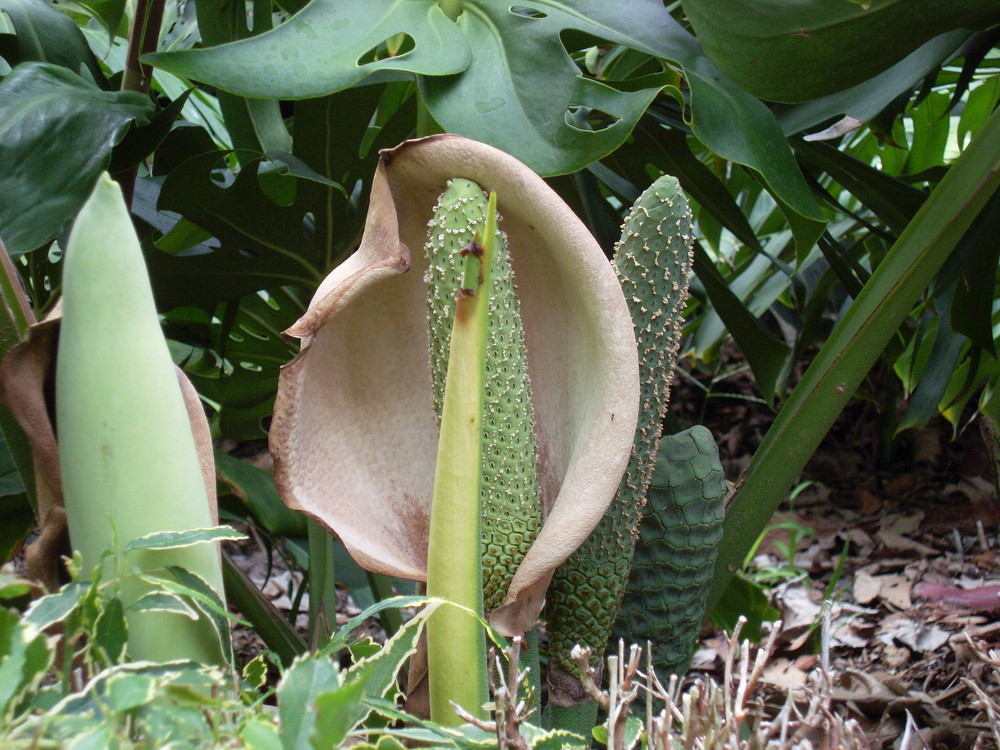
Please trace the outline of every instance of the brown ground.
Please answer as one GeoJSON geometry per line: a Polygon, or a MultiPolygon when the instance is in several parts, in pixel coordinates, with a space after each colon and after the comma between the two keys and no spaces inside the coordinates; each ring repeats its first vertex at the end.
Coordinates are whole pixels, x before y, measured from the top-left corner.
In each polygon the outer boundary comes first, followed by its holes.
{"type": "MultiPolygon", "coordinates": [[[[952,427],[941,418],[924,429],[904,432],[893,441],[880,440],[884,420],[872,400],[853,400],[807,466],[801,481],[809,482],[793,500],[786,501],[771,523],[793,523],[800,528],[793,568],[788,560],[789,529],[774,530],[760,547],[752,567],[783,619],[782,634],[764,679],[777,694],[805,683],[809,672],[820,668],[818,625],[825,592],[830,588],[830,668],[835,681],[835,705],[862,724],[873,747],[897,746],[908,712],[920,731],[909,747],[946,748],[971,747],[983,732],[979,747],[997,747],[986,716],[965,679],[971,679],[995,700],[1000,699],[998,676],[969,643],[970,637],[981,652],[1000,647],[1000,574],[997,569],[999,509],[989,456],[975,420],[952,439],[952,427]]],[[[715,432],[730,480],[736,479],[772,420],[766,406],[738,397],[705,398],[696,386],[681,379],[676,389],[678,409],[687,420],[704,407],[704,423],[715,432]]],[[[718,677],[727,642],[720,632],[705,636],[695,664],[718,677]]],[[[740,373],[716,388],[744,396],[755,393],[748,375],[740,373]]],[[[877,393],[878,382],[865,384],[877,393]]]]}

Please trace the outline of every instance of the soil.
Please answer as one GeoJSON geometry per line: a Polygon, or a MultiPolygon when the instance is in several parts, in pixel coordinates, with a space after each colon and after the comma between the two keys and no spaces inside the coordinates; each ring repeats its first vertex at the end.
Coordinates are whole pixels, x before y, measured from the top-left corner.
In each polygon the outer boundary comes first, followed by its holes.
{"type": "MultiPolygon", "coordinates": [[[[1000,647],[1000,576],[997,559],[1000,510],[994,480],[995,464],[972,411],[956,430],[941,417],[922,428],[893,434],[901,409],[888,415],[878,395],[892,375],[875,373],[844,412],[808,464],[796,489],[771,521],[773,528],[758,549],[749,571],[781,614],[780,636],[763,680],[774,699],[807,683],[810,673],[823,668],[822,643],[827,640],[835,709],[859,722],[873,748],[898,747],[910,716],[910,748],[998,747],[996,715],[991,721],[969,680],[996,702],[1000,702],[1000,661],[989,651],[1000,647]],[[823,599],[829,602],[828,624],[823,628],[823,599]]],[[[772,410],[758,400],[750,374],[740,369],[705,397],[706,376],[680,377],[672,402],[682,425],[700,418],[716,435],[729,480],[736,481],[774,418],[772,410]]],[[[719,680],[729,641],[722,632],[710,629],[704,632],[693,673],[706,672],[719,680]]]]}

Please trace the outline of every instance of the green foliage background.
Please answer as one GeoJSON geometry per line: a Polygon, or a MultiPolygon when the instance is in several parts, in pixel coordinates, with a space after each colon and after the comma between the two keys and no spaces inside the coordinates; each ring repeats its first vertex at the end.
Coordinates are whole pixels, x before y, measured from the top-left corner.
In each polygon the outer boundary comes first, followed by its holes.
{"type": "MultiPolygon", "coordinates": [[[[49,309],[60,292],[60,241],[99,173],[107,168],[133,186],[132,210],[173,354],[212,408],[215,436],[243,442],[264,439],[280,366],[295,353],[279,334],[299,316],[319,281],[358,244],[378,150],[443,129],[484,141],[512,153],[544,176],[583,217],[609,253],[625,208],[659,173],[675,174],[694,203],[698,235],[683,364],[700,381],[725,381],[723,345],[734,341],[777,420],[732,496],[714,592],[715,598],[847,400],[860,396],[879,404],[887,437],[942,415],[958,429],[976,413],[999,419],[996,268],[1000,250],[998,122],[1000,1],[940,4],[926,0],[830,1],[821,12],[790,2],[683,1],[468,0],[456,23],[432,0],[348,0],[152,3],[164,16],[158,43],[147,45],[150,91],[121,90],[132,10],[116,0],[48,4],[42,0],[0,0],[0,235],[39,316],[49,309]]],[[[307,558],[300,522],[290,520],[263,476],[244,476],[221,461],[225,511],[253,521],[265,535],[290,535],[289,549],[307,558]]],[[[5,558],[31,526],[25,487],[31,480],[10,468],[0,484],[0,533],[5,558]]],[[[376,586],[345,562],[359,592],[376,586]]]]}

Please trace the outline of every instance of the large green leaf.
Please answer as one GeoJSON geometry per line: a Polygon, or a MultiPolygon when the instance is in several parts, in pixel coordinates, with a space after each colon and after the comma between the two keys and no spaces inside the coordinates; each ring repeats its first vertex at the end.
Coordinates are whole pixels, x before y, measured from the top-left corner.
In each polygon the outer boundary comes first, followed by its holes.
{"type": "Polygon", "coordinates": [[[828,0],[804,3],[800,0],[748,0],[737,3],[726,0],[684,0],[683,6],[709,58],[745,90],[764,99],[785,102],[796,102],[817,98],[861,83],[896,63],[935,36],[957,28],[978,29],[1000,24],[1000,0],[953,0],[944,4],[938,0],[828,0]]]}
{"type": "Polygon", "coordinates": [[[314,0],[287,23],[272,30],[251,38],[207,48],[155,54],[147,57],[147,62],[174,73],[208,82],[227,91],[245,96],[296,99],[319,97],[348,87],[381,70],[393,70],[435,75],[458,73],[470,64],[470,50],[462,35],[433,0],[314,0]],[[404,54],[369,60],[369,53],[399,33],[409,34],[415,45],[404,54]]]}
{"type": "Polygon", "coordinates": [[[566,49],[563,41],[571,30],[682,65],[690,96],[690,128],[716,154],[759,171],[771,190],[795,212],[818,222],[825,221],[792,157],[776,120],[762,103],[739,89],[705,58],[697,42],[654,0],[609,3],[598,0],[525,0],[512,8],[510,1],[490,0],[468,5],[459,22],[475,52],[472,64],[461,75],[435,79],[421,77],[421,88],[436,119],[446,129],[496,146],[513,154],[544,176],[575,171],[620,147],[665,80],[655,77],[630,81],[624,91],[582,76],[566,49]],[[577,104],[610,115],[614,123],[598,131],[581,130],[566,113],[577,104]]]}
{"type": "Polygon", "coordinates": [[[740,90],[705,58],[696,40],[671,18],[659,0],[630,0],[611,4],[597,0],[481,0],[467,3],[456,25],[444,18],[431,0],[367,3],[360,0],[314,0],[282,27],[253,38],[209,49],[156,55],[149,59],[158,66],[246,96],[297,99],[332,93],[366,77],[376,69],[417,72],[429,110],[444,129],[493,145],[517,157],[541,174],[549,176],[577,171],[621,146],[646,108],[673,74],[624,81],[620,89],[583,75],[566,48],[568,38],[614,43],[682,65],[691,93],[691,129],[715,153],[761,172],[770,189],[796,213],[821,223],[824,219],[793,159],[775,118],[760,101],[740,90]],[[359,55],[401,30],[411,34],[417,45],[409,53],[359,65],[359,55]],[[338,46],[340,20],[357,17],[348,41],[338,46]],[[417,64],[420,51],[441,55],[436,68],[417,64]],[[587,123],[596,114],[602,122],[587,123]],[[432,25],[437,35],[425,34],[432,25]]]}
{"type": "Polygon", "coordinates": [[[0,86],[0,236],[13,257],[35,249],[58,236],[84,203],[97,177],[107,166],[112,148],[121,138],[131,122],[145,123],[154,108],[150,98],[135,92],[105,92],[64,68],[50,63],[28,62],[17,66],[0,86]]]}
{"type": "Polygon", "coordinates": [[[912,91],[917,84],[956,53],[973,33],[962,30],[957,30],[935,37],[897,63],[871,79],[841,91],[799,104],[789,106],[775,105],[773,108],[785,133],[791,135],[810,129],[836,116],[847,115],[860,122],[868,122],[874,118],[901,94],[912,91]]]}
{"type": "MultiPolygon", "coordinates": [[[[697,41],[679,27],[671,35],[671,56],[683,66],[690,93],[690,130],[702,143],[722,158],[747,166],[759,174],[769,190],[784,208],[803,218],[794,228],[802,254],[806,252],[821,231],[825,218],[814,199],[790,151],[780,126],[771,111],[759,100],[743,91],[724,75],[704,56],[697,41]]],[[[650,109],[652,115],[666,124],[672,124],[674,114],[658,104],[650,109]]]]}
{"type": "Polygon", "coordinates": [[[608,3],[597,0],[527,0],[512,7],[511,2],[488,1],[468,4],[457,22],[475,53],[471,64],[462,75],[443,78],[421,78],[421,86],[433,115],[444,128],[499,147],[515,155],[543,176],[573,172],[617,148],[627,136],[665,81],[656,79],[635,91],[621,91],[583,75],[564,45],[563,32],[575,31],[657,55],[661,41],[669,32],[671,20],[660,2],[639,1],[608,3]],[[578,108],[600,111],[612,119],[611,125],[593,131],[570,114],[578,108]]]}
{"type": "Polygon", "coordinates": [[[58,65],[78,74],[86,72],[94,83],[104,88],[108,88],[106,79],[79,26],[67,15],[42,0],[0,0],[0,11],[9,17],[16,34],[20,61],[47,62],[58,65]]]}

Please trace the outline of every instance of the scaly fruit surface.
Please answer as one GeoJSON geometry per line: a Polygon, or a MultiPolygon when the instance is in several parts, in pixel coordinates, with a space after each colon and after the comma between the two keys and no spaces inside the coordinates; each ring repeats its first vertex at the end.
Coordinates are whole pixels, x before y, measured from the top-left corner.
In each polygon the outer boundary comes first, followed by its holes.
{"type": "Polygon", "coordinates": [[[726,484],[717,446],[710,431],[705,426],[697,425],[682,432],[663,438],[648,492],[632,569],[621,610],[614,628],[614,636],[645,647],[647,641],[652,643],[652,653],[659,677],[664,680],[671,674],[683,675],[689,666],[694,644],[702,623],[718,545],[721,540],[726,484]]]}
{"type": "Polygon", "coordinates": [[[568,655],[574,644],[589,646],[598,662],[606,647],[628,579],[643,506],[656,455],[661,426],[669,398],[669,387],[680,341],[683,308],[686,299],[691,260],[692,228],[688,204],[675,178],[664,175],[656,181],[636,200],[624,224],[614,261],[632,316],[639,353],[641,388],[640,415],[632,455],[617,494],[604,518],[584,544],[557,570],[549,587],[544,615],[548,623],[550,671],[549,679],[553,700],[568,705],[587,698],[574,688],[578,671],[568,655]]]}
{"type": "MultiPolygon", "coordinates": [[[[502,233],[498,233],[487,343],[482,455],[482,542],[485,610],[490,611],[503,604],[512,576],[537,534],[541,521],[534,423],[523,330],[510,261],[502,233]]],[[[427,272],[431,370],[435,411],[440,419],[456,296],[462,276],[461,252],[484,227],[487,199],[478,184],[459,178],[452,180],[440,198],[430,221],[426,249],[429,264],[427,272]]]]}

